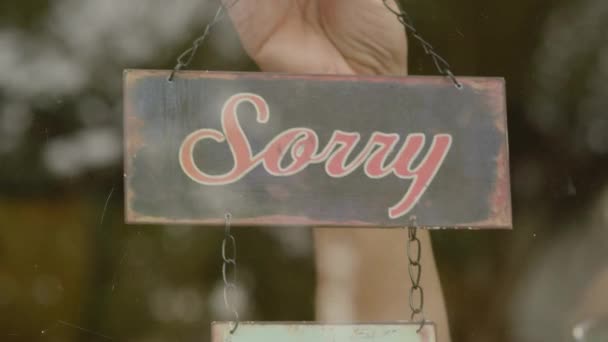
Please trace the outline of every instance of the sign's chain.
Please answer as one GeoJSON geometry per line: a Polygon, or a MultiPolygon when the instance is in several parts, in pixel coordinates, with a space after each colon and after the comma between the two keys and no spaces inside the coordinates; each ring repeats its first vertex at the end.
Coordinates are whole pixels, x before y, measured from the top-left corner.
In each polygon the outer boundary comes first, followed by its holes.
{"type": "Polygon", "coordinates": [[[416,218],[412,216],[410,226],[408,229],[407,253],[409,262],[408,267],[408,271],[411,282],[411,285],[409,293],[409,304],[411,311],[411,315],[410,320],[413,322],[420,319],[420,325],[418,332],[422,329],[425,323],[425,319],[423,311],[424,307],[424,292],[420,282],[422,270],[421,261],[421,242],[417,235],[417,229],[416,218]]]}
{"type": "Polygon", "coordinates": [[[231,219],[232,217],[230,213],[225,213],[225,223],[224,236],[221,247],[222,261],[222,277],[224,285],[223,292],[223,296],[226,309],[230,312],[233,317],[232,327],[229,333],[233,334],[239,326],[239,315],[234,302],[234,298],[237,287],[236,283],[237,277],[237,264],[236,260],[237,254],[236,240],[231,231],[231,219]]]}
{"type": "Polygon", "coordinates": [[[415,27],[412,20],[407,13],[402,7],[398,0],[394,1],[400,6],[398,10],[393,9],[388,2],[390,0],[382,0],[386,8],[391,12],[396,15],[398,20],[404,27],[420,44],[424,50],[424,52],[432,58],[433,62],[439,73],[449,78],[457,89],[462,89],[463,85],[459,82],[451,70],[450,64],[442,57],[437,53],[435,51],[434,47],[422,37],[415,27]]]}
{"type": "Polygon", "coordinates": [[[223,19],[225,15],[225,10],[229,9],[235,5],[241,0],[235,0],[230,4],[226,6],[223,5],[222,0],[220,0],[220,4],[212,20],[205,27],[202,35],[197,38],[193,41],[192,46],[179,55],[176,61],[176,64],[169,77],[168,76],[168,81],[173,81],[175,73],[186,67],[191,63],[193,58],[197,52],[199,47],[203,44],[205,40],[208,36],[212,27],[219,23],[223,19]]]}
{"type": "MultiPolygon", "coordinates": [[[[462,89],[463,85],[458,80],[451,70],[450,64],[436,52],[433,46],[422,37],[415,27],[412,20],[399,3],[399,0],[395,0],[400,8],[397,10],[393,9],[388,2],[390,0],[382,0],[385,7],[391,12],[396,15],[398,20],[413,37],[420,43],[426,54],[432,58],[433,62],[439,73],[449,78],[457,89],[462,89]]],[[[219,23],[223,19],[225,14],[225,10],[229,9],[238,3],[241,0],[234,0],[231,4],[224,6],[220,0],[220,4],[212,20],[206,25],[202,35],[195,39],[190,47],[178,56],[175,66],[168,78],[169,81],[173,81],[175,73],[188,66],[189,66],[198,50],[208,36],[212,27],[219,23]]]]}

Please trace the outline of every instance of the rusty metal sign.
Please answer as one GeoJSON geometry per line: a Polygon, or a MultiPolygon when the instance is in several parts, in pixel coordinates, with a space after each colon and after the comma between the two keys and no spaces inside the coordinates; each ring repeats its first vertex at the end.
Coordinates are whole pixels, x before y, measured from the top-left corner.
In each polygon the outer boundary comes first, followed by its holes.
{"type": "Polygon", "coordinates": [[[232,324],[224,322],[213,322],[211,329],[211,342],[343,342],[436,342],[435,325],[427,322],[421,329],[419,323],[381,323],[359,324],[328,324],[299,322],[289,323],[257,322],[239,322],[238,329],[231,335],[232,324]]]}
{"type": "Polygon", "coordinates": [[[313,76],[251,73],[181,72],[168,82],[169,71],[130,70],[124,73],[126,218],[129,223],[181,223],[211,225],[223,224],[225,212],[232,212],[234,225],[290,225],[372,227],[403,227],[415,216],[418,225],[428,227],[511,228],[511,215],[505,95],[504,80],[496,78],[458,78],[464,89],[456,89],[449,80],[441,77],[387,77],[313,76]]]}

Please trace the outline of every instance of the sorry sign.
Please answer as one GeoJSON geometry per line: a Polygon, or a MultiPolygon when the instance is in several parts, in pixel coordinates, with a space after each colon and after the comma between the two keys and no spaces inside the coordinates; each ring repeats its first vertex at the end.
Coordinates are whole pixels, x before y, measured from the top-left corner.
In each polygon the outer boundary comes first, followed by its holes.
{"type": "Polygon", "coordinates": [[[170,82],[166,71],[133,70],[125,72],[125,167],[127,221],[136,223],[189,223],[215,225],[221,223],[225,212],[231,212],[235,225],[286,225],[392,227],[407,226],[416,216],[416,223],[423,226],[446,227],[510,228],[511,219],[504,82],[499,78],[462,78],[463,89],[457,89],[446,79],[439,77],[386,77],[304,76],[252,73],[181,72],[170,82]]]}

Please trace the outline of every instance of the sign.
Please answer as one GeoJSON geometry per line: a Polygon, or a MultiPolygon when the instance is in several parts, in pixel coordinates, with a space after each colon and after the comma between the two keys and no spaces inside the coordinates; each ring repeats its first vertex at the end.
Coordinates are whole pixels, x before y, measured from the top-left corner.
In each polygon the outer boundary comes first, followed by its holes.
{"type": "Polygon", "coordinates": [[[329,324],[307,323],[300,322],[294,323],[240,322],[234,334],[229,334],[232,327],[231,323],[221,322],[213,322],[211,329],[211,342],[306,342],[430,342],[436,342],[434,323],[426,323],[420,330],[420,323],[382,323],[360,324],[329,324]]]}
{"type": "Polygon", "coordinates": [[[458,78],[465,88],[458,90],[444,77],[389,77],[313,76],[253,73],[181,72],[170,83],[168,71],[129,70],[124,76],[126,218],[129,223],[180,223],[210,225],[223,224],[225,211],[233,214],[233,224],[251,226],[294,225],[365,227],[404,227],[414,218],[419,226],[439,227],[511,228],[511,216],[504,80],[494,78],[458,78]]]}

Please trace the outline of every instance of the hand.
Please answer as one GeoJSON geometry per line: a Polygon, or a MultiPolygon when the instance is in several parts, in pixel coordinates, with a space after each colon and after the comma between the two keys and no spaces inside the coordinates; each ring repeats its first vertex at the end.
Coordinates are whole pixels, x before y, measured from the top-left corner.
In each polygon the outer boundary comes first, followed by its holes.
{"type": "MultiPolygon", "coordinates": [[[[407,73],[407,48],[405,31],[394,15],[384,5],[382,0],[240,0],[229,8],[229,13],[238,32],[245,50],[263,71],[298,73],[335,74],[386,74],[403,75],[407,73]]],[[[230,6],[235,0],[222,0],[226,6],[230,6]]],[[[390,2],[394,9],[398,8],[394,3],[390,2]]]]}

